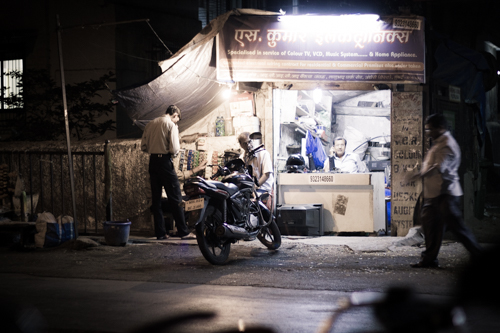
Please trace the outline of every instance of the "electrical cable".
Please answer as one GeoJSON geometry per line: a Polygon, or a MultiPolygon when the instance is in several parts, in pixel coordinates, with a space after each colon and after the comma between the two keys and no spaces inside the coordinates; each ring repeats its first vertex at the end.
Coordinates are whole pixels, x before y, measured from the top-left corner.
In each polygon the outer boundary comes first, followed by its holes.
{"type": "Polygon", "coordinates": [[[353,152],[355,151],[363,145],[368,142],[372,140],[377,138],[384,137],[384,138],[390,136],[388,135],[382,135],[374,137],[373,137],[365,141],[358,146],[354,149],[353,148],[353,152]]]}
{"type": "Polygon", "coordinates": [[[190,71],[199,78],[205,79],[209,81],[217,83],[221,85],[223,84],[232,87],[232,84],[233,86],[235,82],[234,81],[230,83],[225,82],[221,82],[204,76],[199,75],[199,74],[194,71],[189,67],[183,64],[180,64],[183,66],[188,70],[190,71]]]}
{"type": "MultiPolygon", "coordinates": [[[[119,51],[114,48],[108,48],[98,44],[91,42],[88,43],[102,49],[115,52],[115,53],[130,57],[136,59],[143,60],[151,62],[157,62],[159,61],[136,56],[119,51]]],[[[184,67],[190,71],[199,78],[207,80],[213,82],[217,83],[231,86],[235,82],[228,83],[219,81],[200,75],[194,71],[189,67],[183,64],[184,67]]],[[[149,22],[149,20],[145,20],[147,24],[151,30],[172,57],[173,53],[167,46],[159,36],[149,22]]],[[[99,30],[104,24],[98,24],[90,26],[96,30],[99,30]]],[[[91,65],[89,60],[84,56],[88,64],[91,65]]],[[[109,23],[105,25],[111,25],[114,23],[109,23]]],[[[84,55],[84,52],[81,51],[80,54],[84,55]]],[[[127,23],[132,23],[136,21],[126,22],[127,23]]],[[[80,27],[83,28],[83,26],[80,27]]]]}

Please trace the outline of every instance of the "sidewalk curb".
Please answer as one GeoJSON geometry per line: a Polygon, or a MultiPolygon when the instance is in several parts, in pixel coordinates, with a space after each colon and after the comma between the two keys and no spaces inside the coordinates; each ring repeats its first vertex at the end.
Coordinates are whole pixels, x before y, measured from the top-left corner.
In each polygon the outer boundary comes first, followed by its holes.
{"type": "MultiPolygon", "coordinates": [[[[282,236],[282,245],[298,244],[297,243],[315,246],[347,246],[354,252],[393,252],[396,247],[407,246],[412,246],[423,243],[423,238],[416,239],[414,234],[408,237],[394,237],[388,236],[380,237],[346,236],[282,236]]],[[[157,240],[156,237],[130,236],[127,243],[127,246],[137,245],[154,244],[185,245],[195,246],[197,243],[196,239],[190,240],[184,240],[178,237],[173,237],[163,240],[157,240]]],[[[100,245],[107,245],[104,236],[80,236],[79,240],[89,239],[100,245]]],[[[232,246],[253,246],[261,244],[251,241],[239,241],[232,246]]]]}

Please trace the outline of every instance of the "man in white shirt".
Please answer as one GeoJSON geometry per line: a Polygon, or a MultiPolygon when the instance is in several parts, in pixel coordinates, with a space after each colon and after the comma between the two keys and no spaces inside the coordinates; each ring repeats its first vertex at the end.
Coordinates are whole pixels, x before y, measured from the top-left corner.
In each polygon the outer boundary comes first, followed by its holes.
{"type": "Polygon", "coordinates": [[[141,150],[150,154],[149,169],[152,197],[152,204],[151,209],[154,219],[155,234],[158,240],[163,240],[169,237],[167,234],[161,205],[162,189],[164,188],[167,195],[170,208],[178,230],[178,234],[184,239],[194,239],[195,235],[190,232],[186,224],[183,210],[181,206],[182,198],[178,177],[173,165],[173,158],[180,150],[179,134],[177,124],[181,117],[181,111],[176,105],[170,105],[163,116],[157,118],[149,122],[145,127],[141,142],[141,150]]]}
{"type": "Polygon", "coordinates": [[[254,143],[261,139],[261,134],[257,132],[255,133],[243,132],[238,137],[239,144],[245,150],[244,160],[245,164],[252,167],[252,176],[256,178],[258,183],[258,187],[257,191],[261,193],[266,192],[272,193],[273,185],[274,187],[273,167],[269,152],[261,145],[254,143]]]}
{"type": "Polygon", "coordinates": [[[473,257],[477,257],[483,251],[474,236],[464,223],[460,207],[460,198],[463,194],[459,181],[458,170],[461,160],[460,148],[450,132],[446,130],[447,126],[445,117],[440,114],[433,114],[426,119],[425,128],[426,134],[433,140],[432,145],[425,157],[420,170],[406,178],[408,182],[423,177],[423,196],[424,200],[421,213],[422,226],[424,233],[426,249],[422,253],[421,261],[411,266],[415,268],[428,267],[439,267],[437,258],[441,245],[444,232],[448,229],[454,233],[457,238],[471,254],[473,257]]]}
{"type": "Polygon", "coordinates": [[[342,172],[347,173],[364,173],[369,172],[364,162],[360,159],[359,155],[353,152],[351,153],[345,153],[347,143],[346,139],[342,137],[336,137],[333,142],[334,144],[330,150],[330,155],[325,162],[324,171],[328,172],[336,169],[342,172]],[[330,167],[332,161],[335,164],[330,167]]]}

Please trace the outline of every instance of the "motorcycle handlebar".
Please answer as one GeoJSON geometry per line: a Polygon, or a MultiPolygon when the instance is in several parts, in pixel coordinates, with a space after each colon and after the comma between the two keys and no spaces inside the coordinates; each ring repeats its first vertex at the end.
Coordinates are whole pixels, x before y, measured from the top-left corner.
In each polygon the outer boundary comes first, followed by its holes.
{"type": "Polygon", "coordinates": [[[226,167],[220,167],[219,165],[217,172],[213,175],[212,175],[211,179],[214,180],[218,177],[220,176],[224,176],[230,174],[230,170],[226,167]]]}

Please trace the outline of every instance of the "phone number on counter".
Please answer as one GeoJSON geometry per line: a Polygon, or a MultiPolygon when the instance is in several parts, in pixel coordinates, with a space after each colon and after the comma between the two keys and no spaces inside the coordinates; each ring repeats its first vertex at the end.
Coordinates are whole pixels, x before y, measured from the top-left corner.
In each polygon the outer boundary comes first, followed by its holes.
{"type": "Polygon", "coordinates": [[[334,176],[332,175],[311,175],[310,178],[310,182],[312,183],[329,182],[329,183],[334,182],[334,176]]]}

